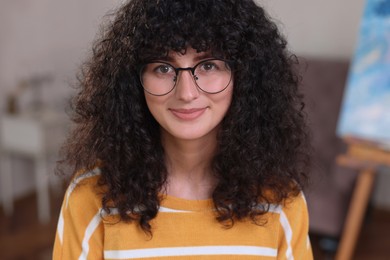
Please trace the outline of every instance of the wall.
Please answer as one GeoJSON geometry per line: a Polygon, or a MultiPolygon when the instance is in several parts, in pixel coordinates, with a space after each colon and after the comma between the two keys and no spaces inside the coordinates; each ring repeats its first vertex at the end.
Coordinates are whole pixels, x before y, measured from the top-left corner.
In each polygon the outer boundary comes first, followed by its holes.
{"type": "MultiPolygon", "coordinates": [[[[68,97],[72,90],[69,86],[75,81],[75,73],[86,55],[90,52],[90,45],[94,38],[103,16],[119,4],[119,0],[110,1],[100,0],[64,0],[1,0],[0,5],[0,117],[5,109],[6,97],[19,85],[22,80],[29,80],[35,77],[50,75],[50,82],[43,84],[40,90],[42,101],[52,108],[63,112],[65,106],[68,102],[68,97]]],[[[14,164],[13,188],[16,196],[20,196],[32,190],[34,182],[34,176],[32,172],[33,166],[30,161],[19,158],[13,158],[14,164]]],[[[27,89],[21,97],[20,108],[27,109],[22,106],[33,98],[33,89],[27,89]]]]}
{"type": "MultiPolygon", "coordinates": [[[[50,74],[54,77],[54,81],[48,92],[56,92],[60,98],[62,93],[67,91],[67,81],[73,79],[75,70],[88,52],[90,44],[94,37],[102,17],[106,12],[114,7],[120,1],[88,0],[79,1],[75,0],[62,1],[58,0],[38,0],[34,1],[24,0],[7,0],[0,3],[1,16],[0,31],[1,38],[0,43],[0,74],[1,94],[5,94],[17,85],[21,79],[28,79],[33,76],[50,74]]],[[[50,98],[54,93],[49,93],[50,98]]]]}
{"type": "Polygon", "coordinates": [[[363,11],[364,0],[329,0],[325,1],[315,0],[296,0],[292,1],[278,0],[256,0],[266,7],[271,16],[276,18],[280,23],[282,30],[288,39],[292,50],[301,56],[306,56],[319,57],[329,59],[349,59],[353,54],[358,33],[360,20],[361,15],[363,11]]]}

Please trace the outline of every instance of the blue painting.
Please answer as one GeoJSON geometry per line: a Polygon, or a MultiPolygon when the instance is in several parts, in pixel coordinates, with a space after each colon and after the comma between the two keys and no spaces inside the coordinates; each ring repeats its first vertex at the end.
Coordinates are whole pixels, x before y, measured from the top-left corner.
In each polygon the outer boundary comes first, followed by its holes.
{"type": "Polygon", "coordinates": [[[337,132],[340,137],[351,136],[386,145],[390,147],[390,0],[366,0],[365,7],[360,27],[358,43],[351,66],[343,99],[342,109],[341,109],[337,132]]]}

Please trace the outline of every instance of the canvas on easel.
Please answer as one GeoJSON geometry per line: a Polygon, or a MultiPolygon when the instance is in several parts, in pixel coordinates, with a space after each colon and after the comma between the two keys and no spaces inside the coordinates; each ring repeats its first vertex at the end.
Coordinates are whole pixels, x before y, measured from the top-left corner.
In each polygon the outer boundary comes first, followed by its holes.
{"type": "Polygon", "coordinates": [[[358,43],[350,70],[339,119],[337,133],[348,145],[348,151],[336,159],[339,165],[354,168],[359,172],[346,219],[338,251],[336,255],[336,260],[348,260],[352,258],[358,235],[362,222],[364,213],[370,196],[376,172],[383,167],[390,167],[390,0],[366,0],[365,7],[361,23],[358,43]]]}
{"type": "Polygon", "coordinates": [[[367,0],[366,3],[361,24],[358,42],[354,58],[352,62],[345,92],[337,131],[339,136],[352,136],[372,141],[381,145],[390,147],[390,0],[367,0]]]}

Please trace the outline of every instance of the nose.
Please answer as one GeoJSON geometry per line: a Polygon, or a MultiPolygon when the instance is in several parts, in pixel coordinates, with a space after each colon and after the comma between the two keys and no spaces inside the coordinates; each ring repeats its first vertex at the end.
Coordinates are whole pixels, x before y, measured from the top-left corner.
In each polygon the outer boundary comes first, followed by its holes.
{"type": "Polygon", "coordinates": [[[175,90],[175,94],[178,99],[188,102],[193,100],[199,97],[199,90],[197,86],[196,85],[194,77],[191,72],[191,71],[187,70],[183,70],[178,73],[176,85],[175,90]]]}

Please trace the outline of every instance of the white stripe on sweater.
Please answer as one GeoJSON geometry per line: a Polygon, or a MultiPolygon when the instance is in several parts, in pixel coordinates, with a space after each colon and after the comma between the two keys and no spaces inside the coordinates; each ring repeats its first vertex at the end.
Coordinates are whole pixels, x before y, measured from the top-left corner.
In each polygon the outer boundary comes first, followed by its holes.
{"type": "Polygon", "coordinates": [[[262,256],[277,257],[277,250],[273,248],[264,247],[248,246],[197,246],[193,247],[179,247],[157,248],[144,249],[124,250],[108,250],[104,251],[104,259],[131,259],[140,258],[163,257],[186,256],[214,255],[243,255],[262,256]]]}
{"type": "Polygon", "coordinates": [[[82,243],[82,251],[80,257],[77,259],[82,260],[83,260],[87,259],[89,251],[89,241],[93,233],[94,233],[96,229],[99,225],[101,221],[101,210],[100,208],[88,225],[86,230],[84,236],[82,243]]]}
{"type": "Polygon", "coordinates": [[[64,227],[64,220],[63,213],[63,209],[61,206],[61,212],[60,210],[59,218],[57,226],[57,231],[59,238],[61,246],[63,243],[64,227]]]}
{"type": "Polygon", "coordinates": [[[284,212],[282,211],[280,214],[280,222],[283,228],[285,236],[287,246],[286,253],[286,259],[293,260],[294,258],[292,252],[291,244],[292,238],[292,230],[289,222],[284,212]]]}

